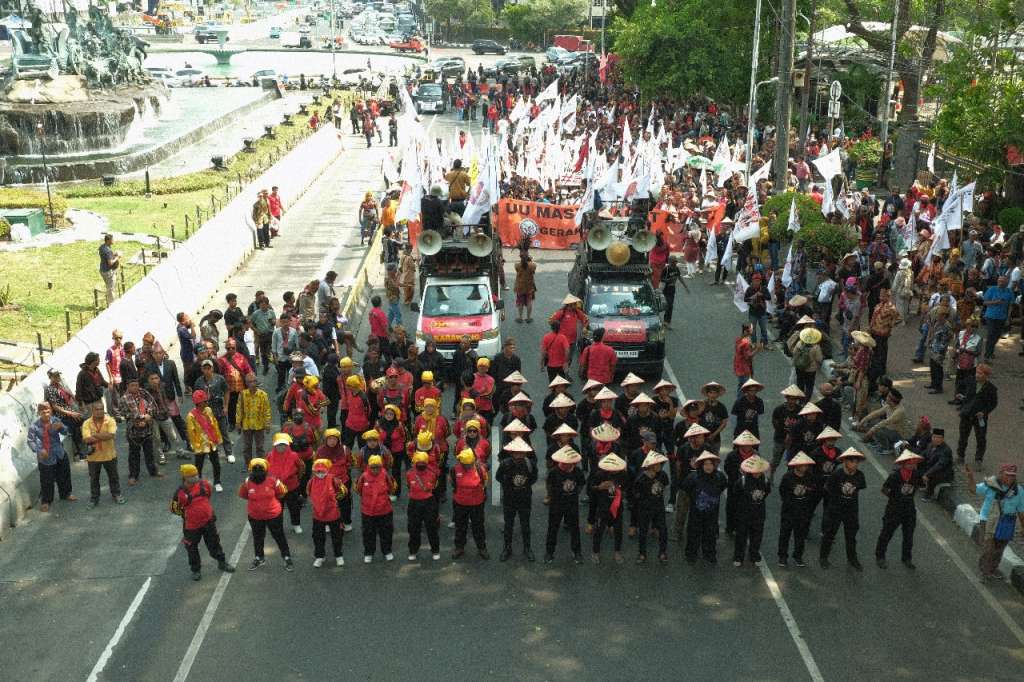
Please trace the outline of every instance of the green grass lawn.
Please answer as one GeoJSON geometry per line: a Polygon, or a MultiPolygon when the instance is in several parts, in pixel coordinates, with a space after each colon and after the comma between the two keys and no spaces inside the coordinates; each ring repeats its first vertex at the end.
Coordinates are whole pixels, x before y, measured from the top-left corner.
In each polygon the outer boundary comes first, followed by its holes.
{"type": "Polygon", "coordinates": [[[122,233],[140,233],[163,237],[172,235],[172,224],[177,239],[184,240],[184,216],[187,212],[194,221],[196,205],[209,212],[211,194],[220,201],[224,201],[224,192],[221,188],[173,194],[144,196],[121,196],[78,198],[68,199],[68,207],[92,211],[105,217],[110,221],[110,230],[122,233]]]}
{"type": "MultiPolygon", "coordinates": [[[[79,327],[79,312],[86,324],[93,318],[93,289],[98,287],[101,309],[105,304],[102,279],[98,271],[98,244],[94,242],[79,242],[70,244],[0,254],[0,291],[10,286],[11,301],[20,309],[0,311],[0,339],[36,343],[36,331],[42,334],[44,346],[50,347],[51,339],[55,347],[62,345],[66,340],[64,309],[71,310],[73,334],[79,327]]],[[[122,253],[124,263],[135,255],[142,245],[136,242],[116,242],[114,248],[122,253]]],[[[126,286],[130,286],[142,278],[142,266],[123,265],[126,286]]]]}

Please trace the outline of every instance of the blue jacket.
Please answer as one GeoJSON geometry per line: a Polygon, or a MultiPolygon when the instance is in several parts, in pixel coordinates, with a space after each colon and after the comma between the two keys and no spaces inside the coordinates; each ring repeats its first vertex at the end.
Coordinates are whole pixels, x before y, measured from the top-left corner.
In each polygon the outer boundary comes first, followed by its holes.
{"type": "Polygon", "coordinates": [[[1024,514],[1024,490],[1015,481],[1011,489],[1002,487],[997,478],[992,476],[977,484],[976,489],[977,494],[984,495],[984,501],[980,510],[979,515],[982,521],[987,521],[992,513],[997,494],[1004,494],[1001,504],[1003,515],[1024,514]]]}
{"type": "MultiPolygon", "coordinates": [[[[58,418],[51,416],[50,423],[58,425],[59,429],[55,432],[51,431],[49,454],[47,458],[38,461],[40,465],[53,466],[66,457],[62,442],[62,437],[68,435],[68,429],[58,418]]],[[[42,452],[43,448],[44,425],[41,419],[36,419],[28,429],[27,441],[31,450],[38,455],[42,452]]]]}

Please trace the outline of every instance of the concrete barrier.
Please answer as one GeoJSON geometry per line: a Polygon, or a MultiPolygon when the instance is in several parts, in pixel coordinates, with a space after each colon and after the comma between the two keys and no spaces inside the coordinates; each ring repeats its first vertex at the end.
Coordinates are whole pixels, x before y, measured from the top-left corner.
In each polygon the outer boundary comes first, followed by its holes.
{"type": "MultiPolygon", "coordinates": [[[[124,331],[126,339],[139,340],[147,330],[166,344],[176,338],[176,313],[199,311],[212,293],[238,269],[253,250],[254,238],[249,217],[255,197],[254,189],[242,193],[119,299],[71,338],[13,390],[0,396],[0,538],[17,523],[39,493],[36,458],[26,445],[27,428],[35,417],[35,405],[42,400],[47,369],[59,368],[69,384],[73,383],[85,354],[90,351],[103,352],[110,344],[110,333],[115,327],[124,331]]],[[[276,185],[289,205],[299,198],[321,173],[342,151],[340,137],[332,127],[326,127],[310,137],[251,184],[250,188],[260,189],[276,185]]]]}
{"type": "Polygon", "coordinates": [[[375,283],[383,283],[384,264],[382,263],[383,249],[383,230],[378,228],[356,272],[353,276],[347,293],[341,309],[343,316],[349,320],[349,329],[358,340],[363,317],[366,311],[373,294],[375,283]]]}

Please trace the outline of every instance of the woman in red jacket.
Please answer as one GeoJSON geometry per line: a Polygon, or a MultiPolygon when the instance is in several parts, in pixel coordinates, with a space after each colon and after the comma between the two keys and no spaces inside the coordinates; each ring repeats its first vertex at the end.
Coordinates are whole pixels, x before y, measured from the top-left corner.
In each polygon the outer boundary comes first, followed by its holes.
{"type": "Polygon", "coordinates": [[[305,466],[301,458],[292,448],[292,437],[286,433],[277,433],[273,439],[273,446],[266,458],[268,469],[267,473],[283,483],[286,488],[284,502],[288,509],[291,523],[296,534],[302,534],[300,514],[301,509],[300,490],[300,477],[304,472],[305,466]]]}
{"type": "Polygon", "coordinates": [[[436,561],[440,559],[438,502],[435,493],[438,481],[438,470],[430,466],[428,453],[418,450],[412,457],[412,467],[406,473],[409,492],[409,499],[407,512],[409,541],[409,561],[416,561],[421,542],[421,533],[424,526],[431,549],[432,559],[436,561]]]}
{"type": "Polygon", "coordinates": [[[370,426],[370,402],[365,390],[362,378],[353,374],[346,379],[346,385],[349,390],[348,399],[345,408],[347,413],[343,426],[343,442],[346,446],[351,448],[356,441],[357,436],[367,430],[370,426]]]}
{"type": "Polygon", "coordinates": [[[407,432],[401,420],[401,408],[393,404],[386,404],[375,427],[380,435],[381,442],[392,455],[391,474],[396,483],[395,499],[401,495],[401,477],[404,468],[409,468],[406,464],[406,456],[407,432]]]}
{"type": "Polygon", "coordinates": [[[287,492],[286,486],[275,477],[268,475],[269,465],[264,458],[252,458],[249,465],[249,475],[239,488],[238,493],[240,498],[247,500],[247,515],[252,532],[255,557],[249,570],[255,570],[265,563],[264,552],[264,541],[268,528],[284,560],[286,571],[293,571],[293,565],[287,540],[283,530],[283,514],[280,500],[287,492]]]}
{"type": "Polygon", "coordinates": [[[376,550],[376,540],[380,538],[381,550],[386,562],[395,559],[392,550],[393,524],[393,509],[390,497],[395,488],[395,483],[389,473],[384,469],[382,455],[371,455],[367,462],[368,466],[356,482],[355,489],[361,498],[361,519],[364,550],[364,563],[371,563],[376,550]]]}
{"type": "Polygon", "coordinates": [[[473,538],[481,558],[486,560],[490,558],[486,546],[486,540],[484,520],[484,508],[488,476],[486,468],[477,461],[477,457],[472,449],[466,448],[460,451],[457,457],[458,463],[451,469],[451,480],[453,496],[455,533],[453,559],[458,559],[464,555],[467,538],[467,529],[471,525],[473,538]]]}
{"type": "Polygon", "coordinates": [[[313,465],[313,476],[307,484],[307,498],[311,501],[313,519],[314,567],[318,568],[323,565],[325,558],[325,548],[326,530],[330,529],[333,550],[337,567],[344,566],[344,560],[342,555],[343,535],[338,502],[348,496],[348,488],[330,473],[332,462],[327,459],[317,459],[313,465]]]}
{"type": "MultiPolygon", "coordinates": [[[[330,463],[330,474],[347,488],[351,486],[351,469],[354,465],[354,460],[350,449],[341,442],[341,432],[335,428],[330,428],[324,431],[324,444],[319,447],[316,454],[317,459],[327,459],[330,463]]],[[[340,516],[345,532],[352,531],[352,508],[351,495],[347,495],[338,501],[340,516]]]]}
{"type": "Polygon", "coordinates": [[[183,482],[175,492],[171,505],[171,512],[181,516],[183,520],[183,543],[186,549],[193,580],[201,580],[201,559],[199,549],[199,541],[204,539],[208,551],[217,562],[220,570],[226,572],[234,572],[235,568],[228,563],[221,545],[211,500],[213,488],[209,482],[199,477],[198,469],[192,464],[184,464],[179,467],[183,482]]]}

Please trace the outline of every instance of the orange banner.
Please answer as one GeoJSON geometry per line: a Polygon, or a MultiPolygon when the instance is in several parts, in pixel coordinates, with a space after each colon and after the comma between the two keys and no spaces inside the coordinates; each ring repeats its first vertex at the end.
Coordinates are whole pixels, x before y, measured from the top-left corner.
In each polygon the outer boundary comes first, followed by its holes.
{"type": "Polygon", "coordinates": [[[509,247],[518,245],[524,237],[529,239],[532,248],[551,249],[568,249],[570,245],[581,241],[579,231],[574,221],[578,206],[552,204],[510,199],[501,199],[498,204],[497,230],[502,244],[509,247]]]}

